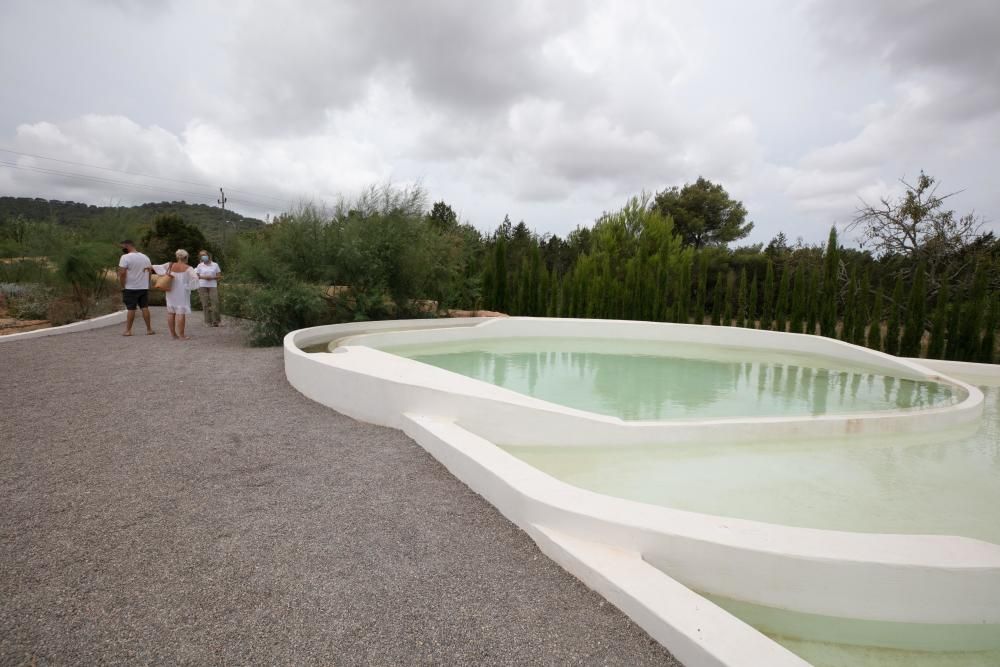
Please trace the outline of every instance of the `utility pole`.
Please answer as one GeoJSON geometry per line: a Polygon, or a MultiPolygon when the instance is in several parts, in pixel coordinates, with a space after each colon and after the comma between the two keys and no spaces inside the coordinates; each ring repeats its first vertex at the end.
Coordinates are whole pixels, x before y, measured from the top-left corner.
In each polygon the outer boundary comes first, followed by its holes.
{"type": "Polygon", "coordinates": [[[227,200],[222,187],[220,187],[220,198],[217,200],[222,209],[222,238],[223,252],[225,252],[226,244],[226,226],[225,205],[227,200]]]}

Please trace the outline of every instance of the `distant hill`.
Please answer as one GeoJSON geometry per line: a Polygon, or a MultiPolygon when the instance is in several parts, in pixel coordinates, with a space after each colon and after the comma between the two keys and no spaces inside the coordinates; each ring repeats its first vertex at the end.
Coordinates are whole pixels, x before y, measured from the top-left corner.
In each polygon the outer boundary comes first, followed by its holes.
{"type": "MultiPolygon", "coordinates": [[[[108,215],[125,216],[137,224],[148,225],[158,214],[175,213],[181,216],[185,221],[198,227],[210,241],[218,242],[222,237],[222,213],[220,208],[201,204],[189,204],[185,202],[167,202],[149,203],[128,207],[117,207],[97,206],[68,201],[47,200],[39,198],[9,197],[0,197],[0,220],[20,215],[29,220],[50,221],[71,227],[79,227],[108,215]]],[[[266,224],[261,220],[226,210],[227,234],[232,234],[234,229],[239,231],[255,229],[266,224]]]]}

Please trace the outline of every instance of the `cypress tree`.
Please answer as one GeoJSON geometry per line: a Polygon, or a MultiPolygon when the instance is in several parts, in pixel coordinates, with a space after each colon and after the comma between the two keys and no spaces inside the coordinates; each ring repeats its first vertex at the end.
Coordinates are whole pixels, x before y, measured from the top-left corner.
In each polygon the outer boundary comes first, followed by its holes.
{"type": "Polygon", "coordinates": [[[696,324],[704,324],[704,320],[707,312],[708,294],[708,269],[707,260],[701,255],[698,260],[699,264],[698,283],[697,287],[696,324]]]}
{"type": "Polygon", "coordinates": [[[940,359],[944,358],[945,348],[945,336],[947,316],[948,296],[948,287],[946,282],[942,281],[938,290],[932,324],[930,339],[928,346],[927,358],[934,359],[940,359]]]}
{"type": "Polygon", "coordinates": [[[899,351],[899,347],[902,303],[903,299],[903,280],[901,274],[897,274],[896,282],[893,290],[892,299],[885,338],[885,352],[894,355],[898,355],[899,351]]]}
{"type": "Polygon", "coordinates": [[[945,338],[945,345],[943,354],[943,358],[949,360],[960,360],[960,326],[962,309],[961,304],[956,301],[949,304],[945,338]]]}
{"type": "Polygon", "coordinates": [[[794,276],[790,328],[793,333],[802,333],[805,320],[806,298],[807,266],[803,263],[800,263],[794,276]]]}
{"type": "Polygon", "coordinates": [[[735,273],[731,270],[727,272],[722,318],[724,326],[732,326],[733,322],[733,291],[735,287],[735,273]]]}
{"type": "Polygon", "coordinates": [[[819,306],[822,302],[820,292],[820,268],[817,266],[811,266],[809,273],[809,281],[805,304],[806,308],[806,334],[815,335],[819,318],[819,306]]]}
{"type": "Polygon", "coordinates": [[[748,283],[748,278],[745,265],[741,270],[740,275],[737,294],[737,307],[735,315],[735,324],[738,326],[746,327],[747,311],[748,283]]]}
{"type": "Polygon", "coordinates": [[[761,319],[760,328],[763,330],[769,330],[772,328],[774,316],[774,293],[775,289],[774,280],[774,269],[773,262],[769,259],[767,263],[763,291],[763,300],[761,308],[761,319]]]}
{"type": "Polygon", "coordinates": [[[717,278],[714,290],[711,321],[712,325],[717,326],[721,324],[723,315],[725,298],[726,295],[725,276],[722,270],[717,272],[717,278]]]}
{"type": "Polygon", "coordinates": [[[493,273],[494,285],[494,291],[492,300],[494,309],[501,312],[506,312],[508,307],[507,298],[506,240],[502,235],[498,235],[496,241],[494,252],[494,269],[493,273]]]}
{"type": "Polygon", "coordinates": [[[560,277],[560,295],[558,313],[558,317],[571,317],[572,291],[572,273],[568,272],[560,277]]]}
{"type": "Polygon", "coordinates": [[[755,272],[750,283],[747,305],[746,319],[744,321],[744,326],[748,328],[757,328],[758,298],[758,280],[755,272]]]}
{"type": "Polygon", "coordinates": [[[861,284],[856,295],[856,302],[852,333],[851,332],[850,342],[856,345],[866,345],[865,338],[865,328],[869,319],[870,289],[870,270],[866,268],[861,281],[861,284]]]}
{"type": "Polygon", "coordinates": [[[856,265],[852,265],[849,275],[846,294],[841,338],[848,342],[852,342],[851,337],[854,331],[854,323],[857,316],[857,269],[856,265]]]}
{"type": "Polygon", "coordinates": [[[1000,304],[996,295],[988,297],[989,303],[985,320],[985,329],[981,343],[977,360],[982,363],[993,363],[996,341],[996,331],[1000,317],[1000,304]]]}
{"type": "Polygon", "coordinates": [[[910,293],[906,324],[902,338],[900,352],[901,356],[912,357],[919,357],[925,325],[926,309],[926,284],[924,263],[920,262],[917,267],[910,293]]]}
{"type": "Polygon", "coordinates": [[[870,316],[870,322],[865,341],[865,346],[871,349],[883,351],[882,334],[882,320],[884,309],[884,295],[880,286],[876,292],[870,316]]]}
{"type": "Polygon", "coordinates": [[[978,357],[981,343],[980,339],[984,312],[987,306],[988,273],[986,267],[986,262],[981,260],[977,264],[973,282],[972,293],[963,310],[958,350],[956,358],[963,361],[973,361],[978,357]]]}
{"type": "Polygon", "coordinates": [[[831,227],[824,258],[823,295],[820,311],[820,321],[821,335],[829,337],[836,337],[836,330],[838,310],[837,305],[839,290],[839,254],[836,227],[831,227]]]}
{"type": "Polygon", "coordinates": [[[534,316],[539,316],[544,313],[542,285],[544,266],[541,256],[540,250],[537,242],[532,242],[530,253],[530,272],[528,284],[528,292],[526,300],[527,314],[534,316]]]}
{"type": "Polygon", "coordinates": [[[779,286],[775,311],[776,311],[776,320],[775,329],[780,332],[785,332],[787,327],[788,311],[790,292],[790,268],[786,262],[782,268],[782,274],[779,286]]]}
{"type": "Polygon", "coordinates": [[[689,297],[691,288],[692,270],[692,262],[690,257],[682,260],[680,271],[680,279],[675,283],[674,321],[687,324],[689,321],[689,297]]]}
{"type": "Polygon", "coordinates": [[[512,308],[513,314],[523,316],[530,315],[530,305],[531,287],[530,272],[525,266],[517,274],[517,290],[512,308]]]}

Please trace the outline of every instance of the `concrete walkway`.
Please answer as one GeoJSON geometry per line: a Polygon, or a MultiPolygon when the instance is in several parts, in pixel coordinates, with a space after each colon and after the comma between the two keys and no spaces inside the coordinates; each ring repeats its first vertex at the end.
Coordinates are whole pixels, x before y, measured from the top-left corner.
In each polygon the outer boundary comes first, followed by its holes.
{"type": "Polygon", "coordinates": [[[672,657],[622,614],[542,555],[528,538],[400,432],[354,421],[301,397],[285,382],[280,349],[246,349],[234,328],[206,329],[195,315],[190,342],[170,341],[161,310],[153,309],[157,336],[121,337],[119,327],[0,344],[0,664],[184,663],[189,664],[526,664],[677,665],[672,657]]]}

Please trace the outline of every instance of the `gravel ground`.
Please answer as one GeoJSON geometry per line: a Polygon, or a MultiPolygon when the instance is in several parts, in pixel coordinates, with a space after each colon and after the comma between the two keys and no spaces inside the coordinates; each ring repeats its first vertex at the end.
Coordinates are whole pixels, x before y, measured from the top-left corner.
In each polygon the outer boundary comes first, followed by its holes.
{"type": "Polygon", "coordinates": [[[0,344],[2,427],[0,431],[0,665],[128,663],[187,664],[551,664],[678,665],[668,653],[620,612],[542,555],[531,540],[400,432],[354,421],[302,397],[284,381],[281,350],[244,348],[236,328],[205,329],[195,313],[189,342],[170,341],[161,309],[153,309],[157,336],[120,337],[120,327],[0,344]]]}

